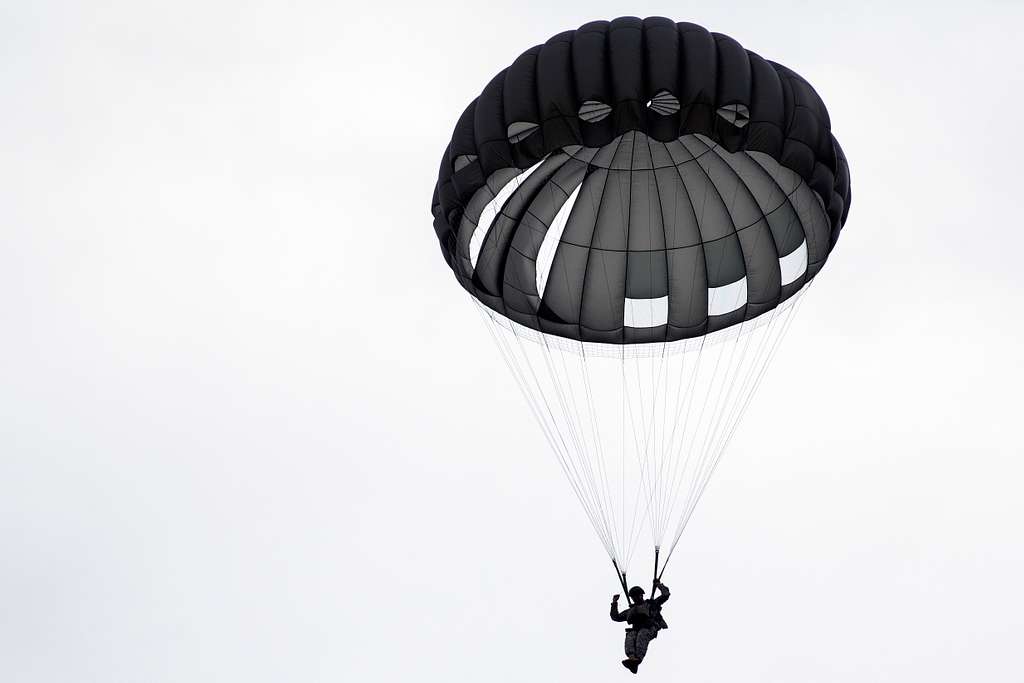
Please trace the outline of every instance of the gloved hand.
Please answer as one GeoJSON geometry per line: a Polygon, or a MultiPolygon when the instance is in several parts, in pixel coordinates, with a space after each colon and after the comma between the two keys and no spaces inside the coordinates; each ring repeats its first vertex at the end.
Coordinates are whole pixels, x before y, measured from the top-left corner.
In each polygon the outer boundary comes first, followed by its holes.
{"type": "Polygon", "coordinates": [[[612,603],[617,603],[620,597],[620,594],[615,594],[612,599],[612,603]]]}

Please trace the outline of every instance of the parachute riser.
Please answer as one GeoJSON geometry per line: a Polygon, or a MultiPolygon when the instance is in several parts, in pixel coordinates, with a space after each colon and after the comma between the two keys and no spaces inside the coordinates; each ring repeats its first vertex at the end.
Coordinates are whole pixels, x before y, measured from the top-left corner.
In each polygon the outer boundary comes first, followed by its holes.
{"type": "Polygon", "coordinates": [[[654,562],[654,569],[653,573],[651,597],[653,598],[656,589],[660,580],[660,577],[658,572],[659,566],[660,546],[655,545],[654,562]]]}
{"type": "Polygon", "coordinates": [[[632,600],[629,595],[625,572],[621,572],[617,564],[617,560],[613,559],[613,564],[619,582],[623,592],[629,605],[633,604],[632,600]]]}

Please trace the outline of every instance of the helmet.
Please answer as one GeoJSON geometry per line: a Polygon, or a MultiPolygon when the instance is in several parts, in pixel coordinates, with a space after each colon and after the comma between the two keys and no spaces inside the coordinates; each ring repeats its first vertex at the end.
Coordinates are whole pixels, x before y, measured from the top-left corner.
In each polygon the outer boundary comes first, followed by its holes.
{"type": "Polygon", "coordinates": [[[633,586],[628,592],[629,597],[635,600],[641,600],[645,592],[644,589],[639,586],[633,586]]]}

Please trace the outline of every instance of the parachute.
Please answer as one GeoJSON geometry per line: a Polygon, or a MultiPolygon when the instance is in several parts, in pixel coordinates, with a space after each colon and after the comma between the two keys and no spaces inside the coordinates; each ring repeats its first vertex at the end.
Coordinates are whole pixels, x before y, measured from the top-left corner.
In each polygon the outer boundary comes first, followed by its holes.
{"type": "Polygon", "coordinates": [[[813,88],[794,72],[744,49],[733,39],[688,23],[628,17],[589,23],[528,50],[490,81],[459,119],[442,159],[432,204],[434,227],[446,262],[479,311],[614,566],[621,585],[643,542],[651,542],[656,579],[662,575],[708,482],[755,393],[810,284],[826,262],[846,221],[851,199],[848,163],[830,128],[829,113],[813,88]]]}

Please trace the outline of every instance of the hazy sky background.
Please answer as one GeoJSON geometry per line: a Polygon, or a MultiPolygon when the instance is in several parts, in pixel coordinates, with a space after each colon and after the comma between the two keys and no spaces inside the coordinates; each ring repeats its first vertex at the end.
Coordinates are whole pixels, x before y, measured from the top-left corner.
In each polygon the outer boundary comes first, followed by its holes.
{"type": "Polygon", "coordinates": [[[657,14],[700,23],[802,73],[821,93],[851,164],[854,200],[849,222],[693,519],[670,573],[669,629],[654,643],[642,676],[656,681],[1016,683],[1024,678],[1024,560],[1020,398],[1024,232],[1020,210],[1023,4],[1012,2],[796,2],[234,3],[204,2],[6,2],[0,9],[0,533],[0,678],[9,683],[428,681],[501,683],[621,680],[621,627],[607,620],[607,601],[616,586],[605,556],[480,321],[440,256],[428,213],[437,164],[459,113],[493,75],[531,45],[592,19],[657,14]]]}

